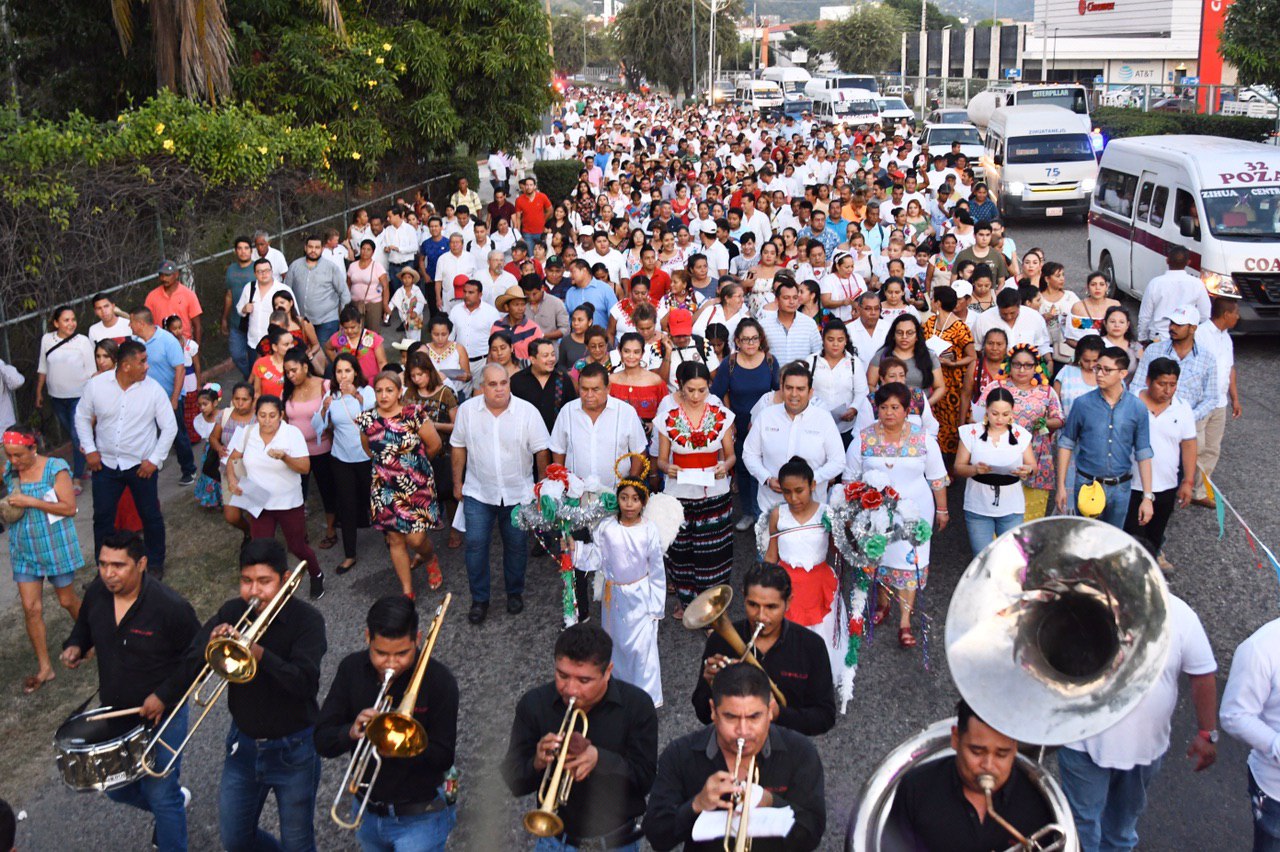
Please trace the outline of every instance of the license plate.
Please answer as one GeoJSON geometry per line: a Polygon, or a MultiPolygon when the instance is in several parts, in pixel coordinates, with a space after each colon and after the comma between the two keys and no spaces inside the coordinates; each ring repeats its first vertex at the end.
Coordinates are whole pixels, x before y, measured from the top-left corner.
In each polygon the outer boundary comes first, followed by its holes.
{"type": "Polygon", "coordinates": [[[1060,207],[1047,207],[1044,214],[1048,217],[1058,217],[1062,216],[1064,212],[1064,208],[1060,207]]]}

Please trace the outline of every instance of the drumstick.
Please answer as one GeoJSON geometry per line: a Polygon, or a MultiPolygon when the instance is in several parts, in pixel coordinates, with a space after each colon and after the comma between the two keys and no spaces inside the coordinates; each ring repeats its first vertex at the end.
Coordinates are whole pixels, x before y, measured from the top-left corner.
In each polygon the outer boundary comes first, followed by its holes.
{"type": "Polygon", "coordinates": [[[141,705],[135,707],[109,711],[85,717],[85,721],[98,721],[139,714],[143,708],[141,705]]]}

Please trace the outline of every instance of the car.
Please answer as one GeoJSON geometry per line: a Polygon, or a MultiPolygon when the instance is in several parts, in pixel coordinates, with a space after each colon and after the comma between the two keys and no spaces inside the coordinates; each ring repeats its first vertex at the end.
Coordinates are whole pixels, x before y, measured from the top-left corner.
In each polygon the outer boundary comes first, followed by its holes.
{"type": "Polygon", "coordinates": [[[1158,112],[1181,113],[1192,113],[1197,111],[1197,104],[1194,98],[1167,97],[1154,100],[1148,111],[1158,112]]]}
{"type": "Polygon", "coordinates": [[[967,110],[967,108],[948,108],[936,109],[930,112],[926,120],[926,124],[931,125],[950,125],[969,124],[967,110]]]}
{"type": "Polygon", "coordinates": [[[945,156],[950,153],[953,141],[960,141],[960,151],[978,172],[982,171],[979,163],[984,151],[983,140],[977,128],[968,122],[955,122],[951,123],[926,124],[921,136],[921,144],[928,146],[931,155],[941,154],[945,156]]]}
{"type": "Polygon", "coordinates": [[[901,120],[906,120],[913,128],[916,120],[915,113],[904,101],[901,97],[889,96],[876,96],[875,100],[879,106],[879,110],[882,122],[886,126],[894,124],[901,120]]]}

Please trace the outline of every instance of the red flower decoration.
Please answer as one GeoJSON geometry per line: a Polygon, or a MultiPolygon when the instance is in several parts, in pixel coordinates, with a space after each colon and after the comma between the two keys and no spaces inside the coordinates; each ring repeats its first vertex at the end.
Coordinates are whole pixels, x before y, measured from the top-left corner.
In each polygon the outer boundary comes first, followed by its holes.
{"type": "Polygon", "coordinates": [[[860,496],[860,502],[863,509],[868,510],[873,510],[879,508],[883,503],[883,497],[880,492],[873,490],[867,490],[860,496]]]}
{"type": "Polygon", "coordinates": [[[900,499],[900,495],[895,489],[890,486],[885,488],[882,493],[886,499],[895,501],[900,499]]]}
{"type": "Polygon", "coordinates": [[[573,568],[572,555],[568,552],[562,551],[559,558],[559,570],[562,572],[568,572],[573,568]]]}
{"type": "Polygon", "coordinates": [[[849,619],[848,628],[848,634],[851,636],[863,637],[864,627],[864,620],[859,616],[854,616],[849,619]]]}
{"type": "Polygon", "coordinates": [[[557,481],[567,486],[568,484],[568,470],[565,466],[558,464],[551,464],[546,468],[545,478],[549,480],[557,481]]]}
{"type": "Polygon", "coordinates": [[[867,486],[862,481],[856,481],[851,483],[847,483],[844,490],[846,502],[856,502],[866,490],[867,486]]]}

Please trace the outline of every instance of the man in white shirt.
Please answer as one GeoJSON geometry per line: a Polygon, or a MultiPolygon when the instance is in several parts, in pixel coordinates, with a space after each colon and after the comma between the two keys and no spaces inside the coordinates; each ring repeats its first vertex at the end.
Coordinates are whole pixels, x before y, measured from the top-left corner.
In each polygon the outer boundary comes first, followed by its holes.
{"type": "Polygon", "coordinates": [[[1193,305],[1199,312],[1202,326],[1210,320],[1211,308],[1208,292],[1200,279],[1185,270],[1189,262],[1189,253],[1184,247],[1173,247],[1167,257],[1168,271],[1151,280],[1143,292],[1138,318],[1137,337],[1144,345],[1152,341],[1168,338],[1168,314],[1184,305],[1193,305]]]}
{"type": "Polygon", "coordinates": [[[769,217],[757,208],[755,195],[745,191],[742,196],[742,225],[755,234],[757,247],[761,246],[772,237],[772,228],[769,221],[769,217]]]}
{"type": "Polygon", "coordinates": [[[711,219],[702,224],[699,230],[700,244],[695,253],[703,254],[706,258],[711,276],[719,279],[728,273],[729,261],[729,252],[717,238],[718,230],[717,223],[711,219]]]}
{"type": "Polygon", "coordinates": [[[851,341],[860,359],[865,363],[870,363],[876,354],[885,343],[891,322],[881,319],[882,299],[877,291],[867,291],[856,297],[857,317],[847,326],[851,341]]]}
{"type": "Polygon", "coordinates": [[[478,625],[487,617],[490,595],[489,553],[494,526],[498,526],[503,545],[503,570],[508,614],[519,614],[523,609],[523,595],[528,553],[528,533],[515,527],[511,519],[512,509],[533,498],[533,467],[537,466],[537,478],[543,478],[548,461],[549,436],[540,414],[532,404],[512,396],[507,371],[499,365],[487,365],[480,374],[481,393],[458,406],[454,429],[450,440],[454,498],[462,503],[465,522],[465,558],[472,601],[468,622],[478,625]]]}
{"type": "Polygon", "coordinates": [[[776,278],[775,288],[777,311],[763,311],[760,319],[769,347],[769,351],[780,364],[785,365],[793,361],[805,359],[821,350],[822,345],[820,332],[814,320],[798,311],[799,303],[799,289],[794,279],[776,278]]]}
{"type": "Polygon", "coordinates": [[[1280,850],[1280,749],[1276,746],[1280,739],[1280,617],[1265,624],[1236,648],[1222,700],[1220,715],[1222,726],[1228,733],[1250,746],[1248,761],[1250,798],[1254,823],[1254,850],[1280,850]]]}
{"type": "Polygon", "coordinates": [[[1217,368],[1217,403],[1211,414],[1197,422],[1199,450],[1198,467],[1193,503],[1215,509],[1215,501],[1209,499],[1200,470],[1212,477],[1221,453],[1221,446],[1228,417],[1228,405],[1232,419],[1241,417],[1242,409],[1237,389],[1233,342],[1230,333],[1239,321],[1239,309],[1237,300],[1220,298],[1213,301],[1209,322],[1199,325],[1195,333],[1195,344],[1212,354],[1217,368]]]}
{"type": "Polygon", "coordinates": [[[455,216],[453,220],[446,220],[443,225],[442,232],[444,236],[450,237],[455,233],[461,234],[465,243],[474,240],[474,229],[475,223],[471,214],[471,208],[464,205],[455,209],[455,216]]]}
{"type": "Polygon", "coordinates": [[[488,340],[494,324],[503,316],[491,302],[483,298],[483,284],[473,279],[465,282],[462,286],[463,299],[452,306],[448,316],[453,325],[452,338],[466,350],[470,364],[470,370],[474,376],[487,358],[488,340]]]}
{"type": "Polygon", "coordinates": [[[616,287],[619,286],[626,272],[625,261],[623,254],[612,249],[609,242],[609,235],[607,230],[597,229],[592,232],[592,249],[579,253],[579,258],[585,261],[592,267],[597,263],[603,263],[608,270],[611,283],[616,287]]]}
{"type": "Polygon", "coordinates": [[[826,494],[830,481],[844,469],[845,451],[834,419],[826,408],[811,403],[813,394],[810,374],[804,364],[788,364],[781,373],[781,390],[783,401],[767,408],[754,418],[743,446],[743,463],[758,482],[758,504],[761,512],[766,513],[783,501],[781,485],[777,478],[781,466],[795,455],[804,458],[814,470],[816,494],[826,494]]]}
{"type": "Polygon", "coordinates": [[[980,313],[974,322],[973,333],[975,340],[983,340],[990,328],[1001,328],[1006,332],[1009,348],[1021,344],[1027,344],[1035,347],[1042,358],[1049,358],[1052,353],[1052,345],[1046,323],[1037,310],[1022,305],[1018,289],[1011,288],[998,291],[995,311],[990,310],[980,313]]]}
{"type": "Polygon", "coordinates": [[[436,303],[441,306],[441,310],[447,313],[461,300],[461,292],[454,287],[455,280],[460,276],[466,279],[470,279],[475,268],[470,255],[465,250],[465,240],[459,232],[449,236],[449,251],[438,259],[436,266],[435,286],[437,299],[436,303]]]}
{"type": "Polygon", "coordinates": [[[518,286],[518,280],[510,273],[504,270],[505,257],[501,251],[491,250],[488,255],[487,266],[478,268],[473,274],[474,278],[482,283],[484,300],[492,304],[495,303],[498,296],[506,292],[512,287],[518,286]]]}
{"type": "MultiPolygon", "coordinates": [[[[1156,683],[1126,716],[1102,733],[1084,740],[1066,744],[1058,753],[1059,776],[1074,817],[1082,850],[1133,850],[1138,844],[1137,823],[1146,805],[1148,789],[1170,747],[1171,720],[1177,703],[1179,674],[1187,674],[1199,731],[1191,736],[1187,754],[1196,773],[1208,768],[1216,761],[1216,662],[1205,630],[1192,608],[1173,594],[1168,595],[1171,647],[1156,683]]],[[[1223,722],[1226,726],[1226,704],[1224,699],[1223,722]]]]}
{"type": "Polygon", "coordinates": [[[259,230],[254,233],[254,259],[265,258],[271,263],[274,276],[277,280],[282,282],[288,270],[288,262],[281,251],[270,246],[269,235],[265,230],[259,230]]]}
{"type": "Polygon", "coordinates": [[[418,245],[416,229],[406,221],[406,209],[397,203],[388,210],[388,224],[379,238],[387,259],[387,271],[389,279],[390,295],[394,295],[399,286],[399,272],[406,267],[412,268],[418,245]]]}
{"type": "Polygon", "coordinates": [[[471,261],[472,269],[482,269],[487,266],[490,253],[498,248],[490,237],[488,225],[477,221],[474,226],[474,239],[466,245],[466,250],[471,261]]]}
{"type": "Polygon", "coordinates": [[[130,338],[119,345],[116,369],[96,375],[87,382],[76,410],[75,431],[92,472],[95,552],[99,551],[101,539],[114,528],[119,501],[126,488],[130,491],[143,525],[150,574],[158,579],[163,577],[166,551],[165,526],[159,500],[156,474],[177,435],[178,424],[169,397],[159,383],[147,377],[148,363],[145,344],[130,338]]]}
{"type": "Polygon", "coordinates": [[[93,295],[92,302],[92,308],[99,321],[90,326],[87,334],[91,342],[95,344],[104,339],[109,339],[119,343],[132,335],[127,319],[128,315],[119,311],[110,296],[104,292],[93,295]]]}

